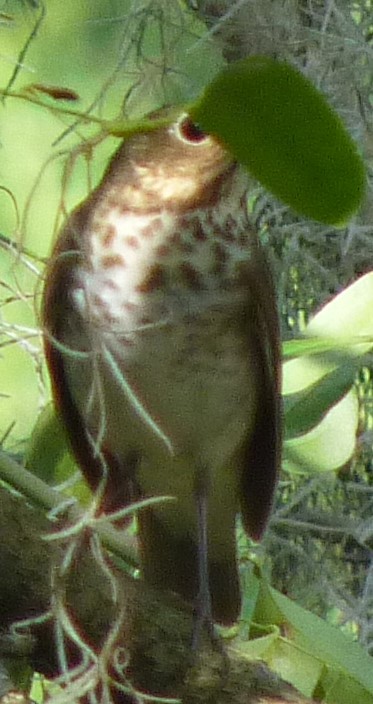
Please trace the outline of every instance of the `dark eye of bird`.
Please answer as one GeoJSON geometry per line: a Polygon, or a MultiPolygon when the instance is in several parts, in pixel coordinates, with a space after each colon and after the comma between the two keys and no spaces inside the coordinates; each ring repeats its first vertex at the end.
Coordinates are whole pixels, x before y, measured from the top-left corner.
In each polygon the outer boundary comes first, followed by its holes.
{"type": "Polygon", "coordinates": [[[182,139],[187,142],[193,144],[197,144],[202,142],[208,139],[209,137],[202,129],[187,116],[185,116],[178,122],[179,132],[182,139]]]}

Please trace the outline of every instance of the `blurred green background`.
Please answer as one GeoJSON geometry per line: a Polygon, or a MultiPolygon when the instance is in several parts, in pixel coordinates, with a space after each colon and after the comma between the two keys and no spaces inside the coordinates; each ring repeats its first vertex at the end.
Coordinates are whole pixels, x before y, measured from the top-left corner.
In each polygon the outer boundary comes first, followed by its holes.
{"type": "Polygon", "coordinates": [[[43,258],[47,257],[64,216],[84,197],[101,176],[110,155],[118,145],[118,140],[108,137],[92,150],[84,150],[84,141],[100,132],[99,125],[89,126],[57,112],[59,106],[84,112],[92,107],[92,114],[107,119],[116,119],[124,115],[137,117],[163,104],[190,100],[220,68],[222,60],[216,48],[208,43],[198,44],[202,29],[197,20],[176,3],[135,3],[124,0],[97,0],[93,3],[71,0],[47,0],[44,6],[33,0],[14,0],[0,4],[0,68],[2,89],[7,88],[18,64],[18,72],[9,92],[26,96],[29,85],[68,87],[79,95],[79,102],[56,101],[41,92],[32,94],[54,109],[40,107],[18,97],[6,97],[0,107],[0,187],[8,190],[0,190],[0,235],[17,243],[20,249],[32,253],[35,258],[24,257],[6,248],[5,243],[0,249],[0,325],[1,333],[0,382],[0,437],[10,451],[20,451],[49,395],[48,379],[42,359],[37,311],[42,287],[43,258]]]}

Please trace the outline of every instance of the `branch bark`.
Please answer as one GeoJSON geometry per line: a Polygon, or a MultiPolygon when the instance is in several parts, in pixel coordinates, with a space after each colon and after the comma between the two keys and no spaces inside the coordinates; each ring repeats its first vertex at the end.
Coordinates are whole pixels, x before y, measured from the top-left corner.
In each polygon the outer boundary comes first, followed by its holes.
{"type": "MultiPolygon", "coordinates": [[[[69,667],[81,667],[73,671],[67,688],[77,701],[90,686],[103,688],[107,677],[118,680],[120,670],[125,676],[126,691],[121,693],[113,686],[109,692],[113,702],[139,702],[137,690],[180,699],[189,704],[244,702],[248,704],[304,704],[308,701],[259,662],[247,663],[228,647],[225,653],[211,646],[207,637],[196,657],[190,650],[193,625],[192,609],[172,595],[156,593],[139,580],[133,578],[109,560],[90,530],[62,532],[59,539],[45,539],[65,527],[50,521],[42,510],[30,506],[23,497],[0,487],[0,533],[3,537],[0,546],[0,608],[3,629],[10,629],[13,622],[22,619],[35,619],[38,615],[48,613],[50,618],[29,624],[27,632],[32,637],[29,658],[31,666],[49,677],[60,672],[62,649],[67,655],[69,667]]],[[[4,651],[6,638],[0,639],[0,656],[10,655],[4,651]]]]}

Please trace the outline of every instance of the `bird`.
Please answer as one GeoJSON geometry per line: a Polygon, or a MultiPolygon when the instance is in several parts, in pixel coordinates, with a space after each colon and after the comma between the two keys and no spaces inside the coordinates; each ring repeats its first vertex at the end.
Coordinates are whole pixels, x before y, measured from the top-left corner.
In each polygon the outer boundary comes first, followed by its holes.
{"type": "Polygon", "coordinates": [[[175,500],[154,503],[138,512],[138,538],[143,579],[158,589],[176,592],[206,618],[227,626],[237,621],[242,603],[236,552],[236,520],[239,513],[248,536],[260,540],[271,511],[278,474],[281,448],[280,340],[275,288],[267,257],[254,227],[250,224],[247,207],[248,175],[217,137],[205,132],[182,110],[166,124],[139,131],[124,139],[109,163],[99,184],[67,219],[58,236],[46,269],[42,307],[45,352],[55,405],[66,429],[74,455],[90,487],[100,495],[100,510],[108,515],[138,500],[165,495],[175,500]]]}

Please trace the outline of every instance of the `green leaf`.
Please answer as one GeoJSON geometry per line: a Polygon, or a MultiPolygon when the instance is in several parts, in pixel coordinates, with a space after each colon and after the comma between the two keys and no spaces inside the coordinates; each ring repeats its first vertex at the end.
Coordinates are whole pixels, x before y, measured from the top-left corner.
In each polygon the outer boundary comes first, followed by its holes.
{"type": "Polygon", "coordinates": [[[373,273],[369,272],[340,293],[317,313],[306,328],[303,339],[289,344],[288,351],[290,355],[298,353],[302,356],[285,361],[283,368],[283,385],[286,432],[284,468],[291,473],[301,470],[321,471],[336,470],[349,460],[355,450],[358,419],[358,405],[356,395],[352,388],[355,372],[364,362],[364,355],[370,351],[373,345],[373,273]]]}
{"type": "Polygon", "coordinates": [[[284,470],[290,473],[335,471],[341,468],[352,456],[355,450],[359,408],[356,394],[353,389],[338,403],[332,407],[318,424],[309,432],[303,435],[285,440],[284,446],[284,459],[283,466],[284,470]]]}
{"type": "Polygon", "coordinates": [[[350,285],[330,301],[312,318],[305,331],[302,340],[295,340],[288,343],[288,357],[297,354],[301,355],[285,362],[283,368],[283,394],[296,394],[315,384],[338,367],[344,365],[350,367],[354,359],[362,358],[373,346],[373,272],[369,272],[350,285]]]}
{"type": "Polygon", "coordinates": [[[267,188],[301,214],[329,224],[342,224],[360,206],[365,189],[365,169],[354,143],[337,115],[314,85],[292,66],[266,56],[254,56],[232,64],[218,75],[207,87],[198,102],[189,109],[192,118],[207,132],[219,138],[240,162],[267,188]]]}
{"type": "MultiPolygon", "coordinates": [[[[51,485],[61,484],[69,479],[79,471],[68,445],[66,433],[60,421],[55,412],[53,404],[49,403],[42,411],[37,419],[30,438],[25,459],[26,467],[43,481],[51,485]]],[[[85,482],[82,477],[65,491],[68,495],[72,495],[80,500],[83,504],[88,502],[91,495],[85,482]]]]}
{"type": "Polygon", "coordinates": [[[260,583],[260,590],[255,610],[253,632],[266,628],[271,631],[276,625],[282,634],[277,643],[274,639],[266,639],[269,647],[266,653],[261,648],[260,657],[264,660],[283,677],[289,681],[307,696],[312,696],[316,691],[321,700],[341,704],[350,704],[355,701],[361,704],[373,704],[373,660],[359,645],[337,628],[327,623],[272,588],[262,579],[260,583]]]}
{"type": "MultiPolygon", "coordinates": [[[[25,460],[27,468],[31,470],[38,477],[49,484],[57,482],[57,469],[61,464],[68,451],[66,434],[62,425],[56,415],[54,409],[53,404],[49,403],[41,412],[37,419],[28,444],[25,460]]],[[[71,461],[70,471],[73,471],[73,461],[71,461]]]]}
{"type": "Polygon", "coordinates": [[[331,408],[341,401],[350,390],[354,382],[359,366],[356,361],[350,361],[338,367],[324,376],[317,382],[308,386],[302,393],[291,394],[284,397],[284,405],[286,424],[286,438],[293,438],[308,432],[322,421],[331,408]]]}
{"type": "Polygon", "coordinates": [[[307,335],[327,337],[344,347],[348,346],[349,352],[357,356],[363,354],[371,349],[373,345],[373,272],[368,272],[338,294],[315,315],[307,326],[307,335]]]}
{"type": "Polygon", "coordinates": [[[282,348],[282,356],[285,361],[293,358],[312,355],[314,356],[318,355],[319,357],[323,354],[326,361],[328,358],[334,362],[342,359],[343,355],[346,361],[350,361],[352,352],[348,350],[357,343],[361,344],[362,339],[369,346],[373,346],[373,337],[369,336],[359,335],[359,339],[348,337],[339,337],[335,339],[328,337],[312,337],[308,327],[303,338],[296,338],[284,341],[282,348]]]}

